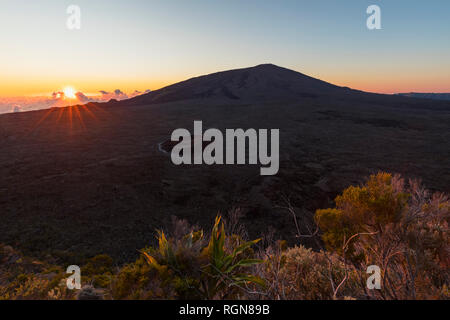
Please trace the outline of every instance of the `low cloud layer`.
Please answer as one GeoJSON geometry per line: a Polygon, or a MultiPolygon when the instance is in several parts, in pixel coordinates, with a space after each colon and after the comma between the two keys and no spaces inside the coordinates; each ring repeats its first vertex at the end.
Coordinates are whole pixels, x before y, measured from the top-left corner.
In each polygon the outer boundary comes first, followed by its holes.
{"type": "Polygon", "coordinates": [[[64,92],[60,91],[53,92],[50,96],[17,97],[0,97],[0,114],[44,109],[54,107],[60,107],[77,104],[83,104],[91,102],[107,102],[113,99],[118,100],[122,100],[134,97],[146,93],[150,92],[150,89],[143,92],[136,90],[133,92],[128,94],[119,89],[112,91],[112,92],[101,90],[96,95],[88,95],[82,92],[75,92],[75,99],[66,99],[64,92]]]}

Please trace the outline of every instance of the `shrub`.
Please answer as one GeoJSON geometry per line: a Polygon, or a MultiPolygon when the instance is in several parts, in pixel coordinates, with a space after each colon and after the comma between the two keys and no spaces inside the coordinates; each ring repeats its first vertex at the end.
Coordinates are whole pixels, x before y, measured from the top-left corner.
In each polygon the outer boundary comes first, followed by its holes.
{"type": "Polygon", "coordinates": [[[163,281],[162,280],[157,270],[153,269],[147,262],[143,256],[142,256],[134,262],[123,267],[122,267],[117,275],[114,279],[111,286],[111,294],[113,299],[151,300],[158,299],[172,299],[176,298],[176,293],[173,288],[163,281]]]}
{"type": "Polygon", "coordinates": [[[48,265],[42,262],[24,256],[9,246],[4,246],[0,244],[0,300],[33,300],[62,299],[70,299],[74,298],[74,293],[69,291],[62,280],[64,276],[62,269],[56,266],[48,265]]]}
{"type": "Polygon", "coordinates": [[[395,223],[400,220],[407,206],[408,194],[398,189],[396,176],[393,184],[392,175],[385,173],[380,173],[370,177],[365,185],[358,187],[352,186],[343,191],[342,195],[337,196],[335,200],[336,204],[336,208],[325,209],[316,211],[316,221],[323,232],[322,238],[328,249],[342,253],[344,248],[349,256],[354,252],[353,243],[350,238],[358,234],[382,233],[385,225],[389,223],[395,223]]]}
{"type": "Polygon", "coordinates": [[[303,246],[297,246],[290,248],[283,249],[282,243],[278,243],[276,246],[267,248],[264,254],[265,262],[259,270],[260,276],[266,280],[267,284],[267,289],[264,295],[258,298],[277,300],[299,300],[334,299],[357,295],[359,291],[356,274],[354,270],[351,266],[347,266],[340,260],[338,256],[323,251],[317,252],[303,246]],[[336,295],[339,291],[339,297],[336,295]]]}
{"type": "Polygon", "coordinates": [[[114,273],[113,266],[113,261],[111,257],[105,254],[101,254],[94,257],[88,260],[86,264],[81,268],[81,273],[83,282],[87,282],[91,283],[95,287],[105,288],[109,287],[111,281],[114,273]]]}
{"type": "Polygon", "coordinates": [[[412,299],[443,298],[448,297],[449,269],[449,247],[448,222],[450,211],[450,203],[448,197],[439,193],[432,194],[421,186],[418,181],[410,180],[407,185],[400,177],[384,173],[380,173],[370,177],[364,186],[347,188],[336,200],[336,208],[317,210],[315,218],[323,233],[322,239],[329,250],[339,253],[345,261],[350,261],[359,273],[362,284],[367,266],[376,265],[381,268],[382,290],[366,290],[364,284],[365,296],[370,298],[391,299],[412,299]]]}

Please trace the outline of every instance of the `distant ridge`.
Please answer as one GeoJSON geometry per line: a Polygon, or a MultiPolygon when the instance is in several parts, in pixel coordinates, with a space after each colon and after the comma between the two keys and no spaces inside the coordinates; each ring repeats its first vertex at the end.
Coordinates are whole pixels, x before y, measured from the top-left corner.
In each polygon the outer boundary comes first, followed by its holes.
{"type": "Polygon", "coordinates": [[[399,93],[395,95],[397,95],[407,97],[416,98],[420,98],[438,100],[449,100],[450,102],[450,93],[418,93],[413,92],[409,93],[399,93]]]}

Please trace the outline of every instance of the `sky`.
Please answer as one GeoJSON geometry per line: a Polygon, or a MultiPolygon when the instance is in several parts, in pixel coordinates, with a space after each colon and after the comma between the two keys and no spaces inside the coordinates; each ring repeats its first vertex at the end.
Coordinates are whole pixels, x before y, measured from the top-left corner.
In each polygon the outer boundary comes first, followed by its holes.
{"type": "Polygon", "coordinates": [[[50,95],[69,86],[87,95],[99,94],[100,90],[110,93],[118,89],[130,96],[135,91],[153,90],[192,77],[224,70],[253,66],[263,63],[273,63],[339,85],[367,91],[386,93],[405,92],[450,92],[450,0],[411,1],[403,0],[344,0],[284,0],[274,1],[252,0],[131,0],[124,1],[84,0],[0,0],[0,97],[14,97],[50,95]],[[367,7],[373,3],[381,7],[381,30],[370,30],[366,27],[367,7]],[[69,30],[65,24],[69,16],[66,12],[68,6],[74,4],[81,8],[81,30],[69,30]]]}

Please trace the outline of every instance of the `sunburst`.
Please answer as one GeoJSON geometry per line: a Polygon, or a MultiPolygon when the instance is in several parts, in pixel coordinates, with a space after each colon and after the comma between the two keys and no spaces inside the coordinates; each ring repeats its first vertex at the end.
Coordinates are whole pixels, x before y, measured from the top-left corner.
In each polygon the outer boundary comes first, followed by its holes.
{"type": "Polygon", "coordinates": [[[64,97],[70,99],[75,99],[76,97],[76,93],[75,89],[69,86],[69,87],[64,88],[63,93],[64,91],[64,97]]]}

